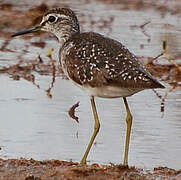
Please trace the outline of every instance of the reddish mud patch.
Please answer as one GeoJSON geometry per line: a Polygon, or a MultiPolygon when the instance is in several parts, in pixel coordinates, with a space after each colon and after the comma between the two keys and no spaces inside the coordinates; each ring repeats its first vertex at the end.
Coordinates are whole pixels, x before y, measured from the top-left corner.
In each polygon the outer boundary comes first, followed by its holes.
{"type": "Polygon", "coordinates": [[[0,159],[0,178],[4,180],[6,179],[11,180],[11,179],[16,180],[43,180],[47,179],[51,180],[55,179],[64,180],[85,180],[83,179],[90,180],[94,179],[97,180],[103,179],[106,180],[119,180],[126,179],[133,180],[137,179],[142,180],[153,180],[159,178],[165,180],[169,178],[173,178],[174,180],[178,180],[181,176],[181,170],[175,170],[164,167],[155,168],[152,172],[148,171],[144,171],[140,169],[133,167],[128,167],[121,165],[102,165],[96,164],[88,165],[81,167],[78,163],[61,161],[57,160],[53,160],[37,161],[33,159],[28,160],[24,159],[14,159],[4,160],[0,159]]]}

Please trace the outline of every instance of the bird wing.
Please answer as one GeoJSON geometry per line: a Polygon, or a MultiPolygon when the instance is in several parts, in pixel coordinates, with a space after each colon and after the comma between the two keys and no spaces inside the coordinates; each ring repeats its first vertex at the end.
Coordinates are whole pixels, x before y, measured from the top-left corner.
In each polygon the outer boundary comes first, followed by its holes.
{"type": "Polygon", "coordinates": [[[66,63],[66,70],[70,78],[77,83],[81,85],[88,85],[92,87],[109,86],[118,86],[128,88],[152,88],[163,87],[160,83],[150,75],[136,57],[126,48],[122,44],[115,40],[108,38],[96,33],[90,32],[88,33],[83,33],[75,35],[66,43],[60,51],[60,54],[64,53],[65,55],[62,60],[66,63]]]}

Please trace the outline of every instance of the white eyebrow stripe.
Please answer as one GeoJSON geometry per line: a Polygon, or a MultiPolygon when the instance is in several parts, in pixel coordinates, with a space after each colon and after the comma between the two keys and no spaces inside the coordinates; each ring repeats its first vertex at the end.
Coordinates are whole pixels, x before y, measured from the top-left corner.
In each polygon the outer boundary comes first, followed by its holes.
{"type": "Polygon", "coordinates": [[[62,14],[63,15],[60,14],[56,14],[56,16],[60,18],[67,19],[70,17],[62,14]]]}

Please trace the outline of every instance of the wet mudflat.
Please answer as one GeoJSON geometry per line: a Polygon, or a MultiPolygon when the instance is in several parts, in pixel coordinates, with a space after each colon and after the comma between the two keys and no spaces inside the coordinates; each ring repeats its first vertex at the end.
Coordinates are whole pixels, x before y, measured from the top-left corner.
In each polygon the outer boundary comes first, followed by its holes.
{"type": "Polygon", "coordinates": [[[82,167],[78,165],[78,163],[55,160],[37,161],[33,159],[28,160],[24,159],[17,160],[17,159],[4,160],[0,159],[1,171],[0,170],[1,175],[1,179],[15,180],[19,180],[23,179],[28,180],[36,180],[49,179],[47,180],[59,179],[68,180],[73,179],[77,180],[78,179],[85,179],[92,180],[90,179],[101,180],[99,179],[106,180],[119,180],[126,179],[133,180],[137,179],[144,180],[167,179],[171,179],[171,178],[176,180],[181,178],[180,173],[181,175],[181,170],[176,171],[176,170],[163,167],[154,168],[154,171],[144,171],[140,169],[133,167],[127,167],[120,165],[104,165],[94,164],[87,166],[82,167]]]}
{"type": "Polygon", "coordinates": [[[0,158],[0,179],[18,179],[17,174],[23,179],[72,179],[92,179],[96,177],[100,179],[120,179],[124,177],[130,179],[155,179],[156,177],[166,179],[173,177],[180,179],[181,158],[180,154],[181,150],[181,90],[181,58],[180,54],[181,40],[180,35],[181,23],[179,18],[181,7],[179,1],[172,2],[168,1],[130,1],[68,1],[61,3],[55,0],[47,2],[41,1],[0,1],[0,17],[1,21],[0,42],[0,115],[0,158]],[[101,129],[88,159],[91,166],[79,167],[77,163],[57,161],[62,160],[78,162],[83,154],[93,129],[93,119],[88,96],[69,82],[63,73],[59,64],[57,55],[59,46],[55,37],[46,33],[37,34],[11,39],[10,35],[19,30],[32,26],[40,21],[39,15],[51,7],[70,7],[76,11],[83,31],[95,31],[120,41],[139,57],[141,62],[145,64],[148,70],[165,85],[166,89],[154,92],[150,90],[141,92],[128,99],[134,118],[129,157],[129,163],[137,168],[129,168],[110,164],[120,164],[123,160],[125,133],[125,110],[121,99],[108,100],[104,99],[96,99],[97,106],[101,124],[101,129]],[[70,117],[68,111],[77,101],[81,101],[74,114],[78,119],[79,123],[70,117]],[[46,159],[59,159],[50,161],[42,161],[46,159]],[[27,159],[11,159],[22,157],[27,159]],[[163,44],[167,44],[165,50],[163,44]]]}

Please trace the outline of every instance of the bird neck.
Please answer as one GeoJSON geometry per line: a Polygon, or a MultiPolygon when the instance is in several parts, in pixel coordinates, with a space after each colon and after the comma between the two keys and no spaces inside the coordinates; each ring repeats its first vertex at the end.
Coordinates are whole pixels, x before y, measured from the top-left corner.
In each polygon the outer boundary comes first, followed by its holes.
{"type": "Polygon", "coordinates": [[[61,46],[63,46],[73,35],[81,33],[80,32],[79,26],[73,27],[75,26],[66,25],[68,26],[65,26],[61,27],[59,32],[55,32],[55,34],[57,37],[61,46]]]}

